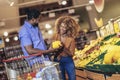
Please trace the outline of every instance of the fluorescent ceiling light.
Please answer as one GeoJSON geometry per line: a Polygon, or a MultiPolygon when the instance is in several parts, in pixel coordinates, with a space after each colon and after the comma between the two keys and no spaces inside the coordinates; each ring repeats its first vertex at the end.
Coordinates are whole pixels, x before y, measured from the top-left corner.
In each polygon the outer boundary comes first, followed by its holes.
{"type": "Polygon", "coordinates": [[[89,0],[89,4],[94,4],[94,0],[89,0]]]}
{"type": "Polygon", "coordinates": [[[15,35],[14,40],[17,41],[18,39],[17,35],[16,37],[15,35]]]}
{"type": "Polygon", "coordinates": [[[66,5],[68,3],[66,2],[68,1],[64,0],[60,3],[63,5],[66,5]]]}
{"type": "Polygon", "coordinates": [[[8,42],[11,40],[8,38],[6,38],[5,41],[8,42]]]}
{"type": "Polygon", "coordinates": [[[14,2],[12,2],[11,1],[10,6],[13,6],[14,4],[14,2]]]}
{"type": "Polygon", "coordinates": [[[48,33],[49,34],[53,34],[53,30],[49,30],[48,33]]]}
{"type": "Polygon", "coordinates": [[[51,25],[49,24],[45,24],[45,28],[47,29],[50,29],[51,27],[51,25]]]}
{"type": "Polygon", "coordinates": [[[4,34],[4,36],[8,36],[8,32],[4,32],[3,36],[4,34]]]}

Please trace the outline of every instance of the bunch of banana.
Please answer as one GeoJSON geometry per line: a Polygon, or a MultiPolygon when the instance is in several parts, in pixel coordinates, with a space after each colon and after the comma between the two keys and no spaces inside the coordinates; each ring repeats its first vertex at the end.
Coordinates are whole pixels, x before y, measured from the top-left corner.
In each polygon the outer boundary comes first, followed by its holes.
{"type": "Polygon", "coordinates": [[[114,42],[113,40],[114,44],[118,42],[119,40],[120,42],[120,38],[118,37],[114,37],[114,42]]]}
{"type": "Polygon", "coordinates": [[[76,51],[75,56],[75,57],[78,59],[74,60],[76,68],[77,67],[84,67],[90,62],[96,58],[103,52],[107,50],[107,53],[103,56],[105,57],[101,57],[103,58],[93,63],[96,64],[112,64],[117,62],[117,64],[120,64],[120,46],[116,45],[115,45],[118,41],[120,44],[120,38],[119,38],[116,36],[112,37],[111,38],[107,40],[99,39],[92,41],[93,42],[89,45],[85,46],[85,48],[84,49],[79,51],[80,50],[76,51]],[[92,48],[93,48],[92,53],[91,51],[89,54],[86,54],[86,51],[90,50],[92,48]],[[106,44],[104,45],[99,45],[99,41],[101,44],[101,40],[103,44],[106,44]],[[94,48],[94,47],[98,45],[99,47],[99,49],[94,48]]]}
{"type": "Polygon", "coordinates": [[[100,53],[100,50],[95,50],[91,53],[86,55],[87,54],[82,54],[81,53],[80,58],[76,59],[77,60],[74,60],[76,68],[77,67],[85,67],[87,64],[100,55],[101,51],[100,53]]]}
{"type": "Polygon", "coordinates": [[[114,44],[119,41],[120,41],[120,38],[119,38],[115,36],[115,37],[112,38],[106,41],[104,41],[104,44],[114,44]]]}
{"type": "Polygon", "coordinates": [[[53,42],[52,43],[52,48],[54,48],[55,49],[60,47],[61,45],[62,47],[61,41],[55,41],[53,42]]]}
{"type": "Polygon", "coordinates": [[[89,57],[86,58],[81,60],[78,60],[74,61],[76,67],[84,67],[91,61],[93,60],[89,57]]]}

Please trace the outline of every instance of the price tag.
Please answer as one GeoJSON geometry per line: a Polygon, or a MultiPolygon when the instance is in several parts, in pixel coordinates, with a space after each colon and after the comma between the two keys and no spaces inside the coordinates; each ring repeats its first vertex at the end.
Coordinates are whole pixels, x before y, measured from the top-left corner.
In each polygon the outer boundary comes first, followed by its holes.
{"type": "Polygon", "coordinates": [[[120,31],[119,27],[118,22],[114,22],[114,25],[113,23],[115,33],[119,33],[120,31]]]}

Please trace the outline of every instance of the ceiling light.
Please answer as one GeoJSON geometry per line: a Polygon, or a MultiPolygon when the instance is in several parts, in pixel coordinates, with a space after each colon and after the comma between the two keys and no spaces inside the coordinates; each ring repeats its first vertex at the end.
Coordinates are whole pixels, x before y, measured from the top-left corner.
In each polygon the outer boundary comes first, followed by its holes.
{"type": "Polygon", "coordinates": [[[60,3],[63,5],[66,5],[68,3],[66,2],[68,1],[64,0],[60,3]]]}
{"type": "Polygon", "coordinates": [[[47,29],[50,29],[51,27],[51,25],[49,24],[45,24],[45,28],[47,29]]]}
{"type": "Polygon", "coordinates": [[[12,2],[11,1],[10,6],[13,6],[14,4],[14,2],[12,2]]]}
{"type": "Polygon", "coordinates": [[[8,32],[4,32],[4,36],[8,36],[8,32]]]}
{"type": "Polygon", "coordinates": [[[67,3],[67,1],[65,0],[58,0],[59,5],[66,5],[67,3]]]}
{"type": "Polygon", "coordinates": [[[49,30],[48,33],[49,34],[53,34],[53,30],[49,30]]]}
{"type": "Polygon", "coordinates": [[[14,40],[17,41],[18,39],[17,35],[16,37],[15,35],[14,40]]]}
{"type": "Polygon", "coordinates": [[[8,42],[10,41],[9,38],[6,38],[5,41],[8,42]]]}
{"type": "Polygon", "coordinates": [[[89,0],[89,4],[94,4],[94,0],[89,0]]]}

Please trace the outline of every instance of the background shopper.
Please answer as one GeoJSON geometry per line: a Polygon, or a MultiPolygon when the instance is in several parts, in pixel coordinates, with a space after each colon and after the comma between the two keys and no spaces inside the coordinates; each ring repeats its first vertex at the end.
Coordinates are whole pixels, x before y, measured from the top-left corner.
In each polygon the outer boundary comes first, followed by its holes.
{"type": "Polygon", "coordinates": [[[82,30],[78,32],[78,34],[75,39],[76,45],[77,50],[81,50],[84,49],[85,45],[89,43],[88,40],[88,39],[85,32],[82,30]]]}

